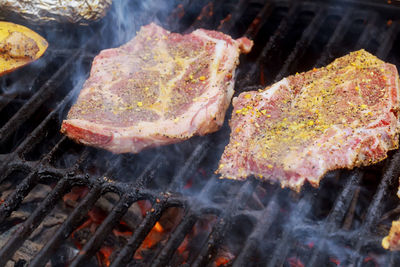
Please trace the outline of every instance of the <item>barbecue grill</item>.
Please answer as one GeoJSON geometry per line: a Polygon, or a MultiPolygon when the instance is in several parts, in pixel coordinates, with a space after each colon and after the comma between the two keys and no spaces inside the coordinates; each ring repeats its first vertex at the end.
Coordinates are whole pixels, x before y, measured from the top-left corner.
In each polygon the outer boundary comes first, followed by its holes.
{"type": "Polygon", "coordinates": [[[251,53],[241,57],[235,88],[236,93],[261,88],[288,75],[322,66],[351,51],[363,48],[400,68],[400,5],[393,1],[263,1],[259,0],[193,1],[116,1],[103,20],[88,26],[62,25],[41,26],[27,25],[37,31],[49,41],[50,46],[44,57],[22,69],[0,78],[0,266],[146,266],[350,266],[399,266],[400,253],[383,250],[381,240],[387,233],[391,222],[400,215],[399,201],[396,196],[400,171],[400,151],[391,152],[385,161],[369,167],[334,171],[327,174],[317,189],[306,185],[300,194],[250,177],[246,182],[219,179],[214,173],[223,150],[229,139],[227,119],[221,131],[202,137],[196,137],[182,143],[144,151],[138,154],[115,155],[101,150],[76,144],[59,133],[60,124],[76,98],[84,80],[88,75],[92,59],[101,49],[118,46],[132,38],[140,26],[154,21],[171,31],[186,32],[199,28],[220,30],[236,38],[244,35],[254,40],[255,45],[251,53]]]}

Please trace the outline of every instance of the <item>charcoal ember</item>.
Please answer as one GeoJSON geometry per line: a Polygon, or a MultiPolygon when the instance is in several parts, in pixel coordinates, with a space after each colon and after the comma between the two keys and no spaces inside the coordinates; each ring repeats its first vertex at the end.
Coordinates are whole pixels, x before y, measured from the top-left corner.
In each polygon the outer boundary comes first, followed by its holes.
{"type": "Polygon", "coordinates": [[[93,232],[88,228],[84,228],[78,230],[73,233],[73,237],[72,237],[75,242],[79,244],[79,246],[83,246],[89,241],[91,236],[92,236],[93,232]]]}
{"type": "MultiPolygon", "coordinates": [[[[26,263],[29,263],[34,256],[38,253],[43,246],[43,244],[39,244],[31,241],[30,240],[26,240],[23,244],[16,252],[6,266],[16,266],[16,264],[21,264],[19,265],[22,266],[26,266],[28,265],[20,265],[26,263]]],[[[2,234],[0,236],[0,247],[3,247],[6,243],[14,234],[17,230],[20,225],[16,225],[10,229],[2,234]]]]}

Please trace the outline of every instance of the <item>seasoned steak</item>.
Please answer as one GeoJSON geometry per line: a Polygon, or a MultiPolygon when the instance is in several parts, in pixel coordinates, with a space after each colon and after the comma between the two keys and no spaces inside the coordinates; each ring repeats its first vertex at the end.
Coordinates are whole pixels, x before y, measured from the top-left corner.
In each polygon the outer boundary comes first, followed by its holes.
{"type": "Polygon", "coordinates": [[[131,41],[118,48],[103,50],[94,60],[89,78],[85,83],[77,101],[69,111],[67,119],[63,121],[61,131],[69,137],[81,143],[106,149],[115,153],[138,152],[145,148],[174,143],[187,139],[195,135],[203,135],[216,131],[222,125],[226,110],[232,98],[235,72],[240,52],[246,53],[250,51],[253,43],[248,38],[233,39],[229,36],[219,32],[200,29],[186,35],[171,33],[153,23],[143,27],[131,41]]]}
{"type": "Polygon", "coordinates": [[[243,93],[233,100],[234,109],[230,123],[232,131],[230,141],[223,154],[218,171],[224,178],[243,179],[251,175],[267,180],[277,181],[283,186],[299,190],[306,180],[314,186],[318,186],[320,180],[327,171],[339,168],[352,168],[356,166],[373,164],[386,158],[388,150],[397,149],[398,143],[399,123],[398,119],[399,99],[399,82],[398,73],[395,66],[382,61],[364,50],[360,50],[337,59],[328,66],[288,77],[262,90],[243,93]]]}
{"type": "MultiPolygon", "coordinates": [[[[387,236],[382,239],[382,247],[389,250],[394,251],[400,251],[400,220],[395,220],[397,221],[392,221],[392,224],[389,232],[387,236]]],[[[400,199],[400,185],[397,192],[397,195],[400,199]]]]}
{"type": "Polygon", "coordinates": [[[392,224],[389,234],[382,240],[382,244],[383,248],[388,249],[392,251],[399,251],[400,249],[400,221],[393,221],[392,224]]]}

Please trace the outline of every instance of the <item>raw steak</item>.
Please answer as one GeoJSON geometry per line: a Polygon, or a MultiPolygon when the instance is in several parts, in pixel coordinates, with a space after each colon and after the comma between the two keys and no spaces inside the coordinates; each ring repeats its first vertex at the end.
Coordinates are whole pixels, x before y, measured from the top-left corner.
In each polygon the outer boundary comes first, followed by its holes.
{"type": "Polygon", "coordinates": [[[237,179],[244,179],[251,174],[262,179],[280,182],[281,186],[299,190],[306,180],[314,186],[318,186],[320,180],[327,171],[339,168],[351,168],[355,166],[368,165],[383,160],[387,155],[387,151],[398,148],[399,123],[398,119],[399,101],[399,82],[398,73],[395,66],[382,61],[364,50],[360,50],[337,59],[326,67],[287,77],[263,90],[242,93],[233,100],[234,109],[230,124],[232,130],[230,141],[223,154],[217,172],[226,178],[237,179]]]}
{"type": "Polygon", "coordinates": [[[173,143],[190,138],[194,135],[203,135],[218,130],[223,122],[226,110],[231,100],[233,92],[235,69],[239,61],[240,52],[248,53],[254,43],[245,37],[235,40],[223,33],[200,29],[186,35],[171,33],[153,23],[143,27],[131,41],[118,48],[103,50],[94,60],[89,78],[85,83],[77,101],[70,110],[67,119],[63,121],[61,131],[77,142],[106,149],[115,153],[138,152],[145,148],[173,143]]]}

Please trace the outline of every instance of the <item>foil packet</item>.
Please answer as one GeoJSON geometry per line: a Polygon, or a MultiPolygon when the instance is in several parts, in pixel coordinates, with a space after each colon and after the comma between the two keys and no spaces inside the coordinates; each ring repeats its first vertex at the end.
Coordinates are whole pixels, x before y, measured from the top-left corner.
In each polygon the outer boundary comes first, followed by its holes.
{"type": "Polygon", "coordinates": [[[112,4],[112,0],[32,0],[0,0],[0,13],[1,17],[5,18],[10,14],[14,14],[31,23],[40,24],[53,21],[63,23],[69,23],[86,24],[100,19],[106,15],[107,11],[112,4]]]}

